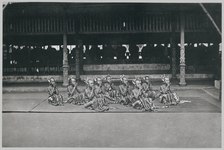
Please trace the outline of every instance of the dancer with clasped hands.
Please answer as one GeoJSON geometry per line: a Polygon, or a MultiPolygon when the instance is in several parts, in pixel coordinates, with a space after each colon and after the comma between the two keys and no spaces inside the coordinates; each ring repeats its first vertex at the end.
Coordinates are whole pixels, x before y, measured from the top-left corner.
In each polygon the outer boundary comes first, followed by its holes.
{"type": "Polygon", "coordinates": [[[48,91],[49,96],[47,100],[48,100],[48,103],[54,106],[61,106],[65,105],[63,103],[63,98],[61,94],[59,94],[59,91],[56,85],[56,82],[54,78],[52,77],[48,80],[49,84],[48,91]]]}
{"type": "MultiPolygon", "coordinates": [[[[87,87],[84,92],[85,92],[85,99],[86,103],[84,105],[85,108],[89,108],[99,112],[108,111],[109,109],[109,107],[108,107],[102,94],[102,91],[96,86],[100,86],[99,84],[100,82],[98,81],[98,82],[95,87],[94,82],[94,80],[90,79],[86,79],[87,87]]],[[[99,80],[100,79],[96,79],[98,80],[99,80]]]]}
{"type": "Polygon", "coordinates": [[[84,98],[84,92],[81,92],[78,88],[78,84],[75,78],[71,77],[73,78],[68,78],[69,84],[67,88],[68,96],[68,98],[67,103],[71,103],[75,105],[83,105],[85,103],[84,98]]]}
{"type": "Polygon", "coordinates": [[[163,84],[160,88],[160,92],[159,96],[160,102],[167,106],[172,105],[177,105],[177,104],[190,102],[192,101],[184,100],[180,100],[178,95],[173,91],[171,89],[171,85],[169,77],[166,77],[164,74],[162,77],[163,84]]]}
{"type": "Polygon", "coordinates": [[[132,81],[134,85],[134,89],[132,91],[132,106],[135,108],[140,109],[144,111],[154,111],[155,107],[152,101],[152,98],[151,98],[147,95],[144,93],[143,87],[141,81],[141,79],[137,78],[132,81]]]}

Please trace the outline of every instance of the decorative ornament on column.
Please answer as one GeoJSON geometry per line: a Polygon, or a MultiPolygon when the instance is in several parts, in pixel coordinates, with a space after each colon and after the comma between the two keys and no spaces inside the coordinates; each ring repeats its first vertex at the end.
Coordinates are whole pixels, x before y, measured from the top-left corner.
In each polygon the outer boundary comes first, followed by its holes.
{"type": "Polygon", "coordinates": [[[63,86],[67,86],[68,84],[68,68],[69,70],[68,57],[67,42],[67,21],[66,12],[67,8],[65,7],[63,7],[63,86]]]}
{"type": "Polygon", "coordinates": [[[180,58],[180,64],[184,64],[185,66],[185,48],[183,47],[181,47],[180,53],[181,51],[180,58]]]}
{"type": "Polygon", "coordinates": [[[185,62],[185,44],[184,46],[185,42],[185,30],[184,32],[185,28],[185,17],[184,19],[185,15],[184,17],[183,12],[181,12],[180,21],[181,21],[180,32],[180,45],[181,43],[180,50],[180,80],[179,84],[180,86],[184,86],[186,85],[185,76],[185,65],[186,67],[185,62]]]}
{"type": "Polygon", "coordinates": [[[176,65],[176,51],[174,38],[173,34],[170,41],[171,43],[171,48],[172,54],[171,59],[172,73],[172,78],[176,78],[176,68],[177,70],[176,65]]]}
{"type": "Polygon", "coordinates": [[[68,69],[69,67],[68,62],[68,58],[67,43],[67,35],[65,34],[63,34],[63,86],[67,86],[68,84],[68,69]]]}
{"type": "Polygon", "coordinates": [[[78,40],[77,47],[75,50],[77,51],[75,51],[76,55],[74,56],[76,56],[75,60],[76,74],[76,79],[79,80],[80,80],[80,71],[81,65],[80,67],[81,63],[80,61],[82,60],[79,60],[83,58],[80,58],[80,52],[83,51],[83,47],[82,40],[78,40]]]}
{"type": "Polygon", "coordinates": [[[80,52],[79,53],[80,49],[80,46],[79,44],[75,50],[75,66],[76,70],[75,68],[76,72],[75,70],[76,74],[76,79],[79,80],[80,80],[80,56],[79,58],[80,52]]]}
{"type": "Polygon", "coordinates": [[[172,73],[172,78],[176,78],[177,71],[176,60],[176,39],[175,41],[176,37],[175,39],[176,36],[175,31],[176,33],[177,19],[175,13],[171,14],[176,17],[172,17],[171,28],[171,35],[170,40],[171,56],[171,65],[172,69],[171,67],[172,71],[171,69],[172,73]]]}

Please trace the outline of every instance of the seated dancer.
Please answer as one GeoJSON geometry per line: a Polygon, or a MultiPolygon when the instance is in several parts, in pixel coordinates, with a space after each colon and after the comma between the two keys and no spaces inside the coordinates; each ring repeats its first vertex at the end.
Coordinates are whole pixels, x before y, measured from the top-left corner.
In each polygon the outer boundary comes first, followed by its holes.
{"type": "Polygon", "coordinates": [[[101,91],[101,87],[99,79],[97,79],[98,81],[96,82],[98,82],[96,86],[94,88],[94,81],[92,79],[88,79],[86,83],[87,83],[88,87],[87,87],[84,92],[85,94],[86,105],[85,103],[84,106],[86,108],[90,108],[95,110],[96,111],[100,111],[100,112],[109,110],[109,107],[108,107],[106,102],[105,101],[102,90],[101,91]]]}
{"type": "Polygon", "coordinates": [[[84,100],[86,104],[83,106],[87,107],[86,106],[87,102],[88,103],[92,101],[93,101],[95,95],[94,90],[94,81],[91,79],[87,79],[85,82],[87,85],[86,89],[84,91],[84,97],[85,95],[84,100]]]}
{"type": "Polygon", "coordinates": [[[152,88],[152,84],[151,84],[149,76],[145,76],[142,82],[143,91],[146,97],[148,97],[152,99],[153,101],[156,97],[156,93],[152,88]]]}
{"type": "Polygon", "coordinates": [[[119,77],[121,78],[120,79],[122,83],[121,84],[120,86],[119,84],[118,102],[125,105],[132,105],[131,96],[131,88],[126,77],[123,75],[119,77]]]}
{"type": "Polygon", "coordinates": [[[94,91],[95,95],[96,98],[101,99],[105,102],[103,103],[107,103],[107,102],[104,97],[105,91],[105,89],[101,78],[99,77],[98,76],[95,80],[95,87],[94,91]]]}
{"type": "Polygon", "coordinates": [[[68,78],[69,84],[67,88],[68,96],[68,98],[67,103],[71,103],[77,105],[75,104],[81,105],[85,103],[84,98],[84,93],[82,93],[78,90],[77,85],[78,87],[78,84],[75,78],[71,77],[73,78],[68,78]]]}
{"type": "Polygon", "coordinates": [[[104,90],[105,94],[104,92],[105,98],[106,100],[111,103],[117,103],[116,97],[117,95],[117,91],[115,86],[111,81],[111,76],[109,75],[108,74],[105,78],[105,82],[103,88],[104,86],[104,90]]]}
{"type": "Polygon", "coordinates": [[[154,111],[155,107],[153,103],[152,104],[152,99],[150,98],[145,94],[144,95],[143,87],[141,83],[141,79],[136,79],[132,81],[135,86],[133,90],[132,91],[132,100],[133,104],[132,105],[134,108],[141,109],[144,111],[154,111]]]}
{"type": "Polygon", "coordinates": [[[164,83],[160,88],[160,94],[159,96],[160,102],[166,105],[176,105],[180,102],[179,98],[176,93],[171,90],[170,87],[171,84],[169,78],[164,76],[163,75],[162,80],[164,83]]]}
{"type": "Polygon", "coordinates": [[[57,86],[56,88],[56,83],[54,78],[51,77],[48,81],[49,83],[48,91],[49,95],[48,99],[47,99],[49,104],[51,104],[55,106],[59,106],[63,105],[63,99],[62,95],[60,95],[57,86]]]}

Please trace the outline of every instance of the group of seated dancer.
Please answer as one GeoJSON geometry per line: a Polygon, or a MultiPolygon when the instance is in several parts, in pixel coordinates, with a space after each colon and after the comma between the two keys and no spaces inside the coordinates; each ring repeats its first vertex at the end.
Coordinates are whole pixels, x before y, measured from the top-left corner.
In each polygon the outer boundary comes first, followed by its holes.
{"type": "Polygon", "coordinates": [[[176,105],[180,102],[179,98],[175,92],[170,89],[170,82],[169,78],[164,75],[162,78],[163,84],[157,92],[153,90],[149,76],[145,76],[144,78],[137,78],[132,80],[133,86],[129,83],[127,77],[123,75],[120,77],[121,83],[119,86],[115,86],[111,79],[111,75],[107,75],[104,79],[98,77],[94,80],[95,79],[88,79],[84,81],[87,85],[85,89],[81,91],[77,88],[78,84],[75,78],[69,78],[69,84],[67,88],[68,95],[68,99],[64,101],[62,96],[59,92],[56,86],[55,79],[51,78],[48,80],[49,84],[48,91],[49,95],[48,100],[49,103],[55,106],[59,106],[65,104],[63,103],[68,103],[76,105],[82,105],[86,108],[92,109],[96,111],[107,111],[110,109],[109,104],[120,104],[135,108],[136,109],[140,109],[143,111],[153,111],[159,107],[154,105],[153,101],[157,99],[162,103],[164,107],[169,107],[169,105],[176,105]]]}

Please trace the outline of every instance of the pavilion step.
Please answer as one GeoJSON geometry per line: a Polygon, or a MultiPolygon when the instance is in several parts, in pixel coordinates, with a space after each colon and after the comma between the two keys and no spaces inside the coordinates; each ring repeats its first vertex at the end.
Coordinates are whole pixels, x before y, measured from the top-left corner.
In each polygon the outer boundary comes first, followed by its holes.
{"type": "MultiPolygon", "coordinates": [[[[47,81],[50,77],[54,77],[58,83],[63,81],[63,76],[61,75],[36,75],[32,76],[26,75],[20,75],[16,76],[14,75],[12,76],[3,76],[3,83],[10,83],[16,82],[14,83],[25,82],[47,82],[47,81]]],[[[185,76],[187,80],[199,80],[197,79],[204,80],[210,80],[214,78],[214,75],[212,74],[186,74],[185,76]]],[[[126,74],[127,78],[129,79],[133,79],[137,77],[143,77],[147,75],[152,79],[150,80],[156,80],[161,81],[161,76],[162,78],[163,74],[126,74]]],[[[105,77],[107,75],[103,75],[97,74],[95,75],[81,75],[81,79],[84,80],[88,78],[95,78],[101,76],[101,77],[105,77]]],[[[111,75],[113,81],[114,80],[120,80],[120,74],[116,74],[118,75],[111,75]]],[[[71,76],[75,77],[75,74],[71,74],[68,76],[73,77],[71,76]]],[[[170,74],[166,74],[167,77],[168,75],[171,79],[172,75],[170,74]]],[[[177,79],[181,78],[180,77],[179,73],[178,75],[177,73],[177,79]]]]}
{"type": "Polygon", "coordinates": [[[87,75],[108,75],[106,74],[115,75],[123,75],[121,74],[127,75],[131,74],[135,75],[146,74],[167,74],[171,71],[167,70],[112,70],[114,71],[110,70],[108,71],[84,71],[84,73],[82,74],[87,75]]]}

